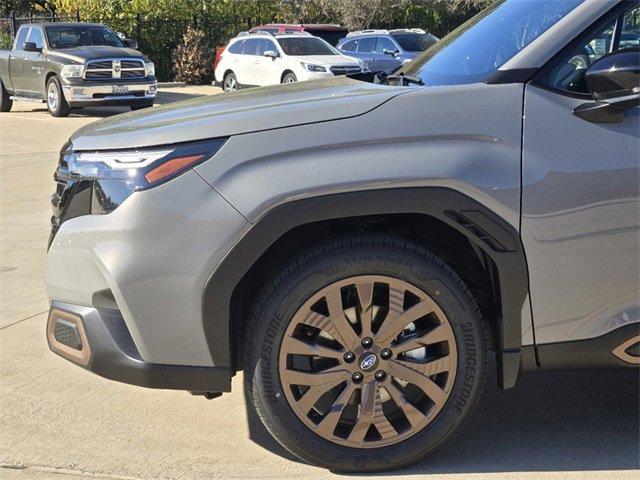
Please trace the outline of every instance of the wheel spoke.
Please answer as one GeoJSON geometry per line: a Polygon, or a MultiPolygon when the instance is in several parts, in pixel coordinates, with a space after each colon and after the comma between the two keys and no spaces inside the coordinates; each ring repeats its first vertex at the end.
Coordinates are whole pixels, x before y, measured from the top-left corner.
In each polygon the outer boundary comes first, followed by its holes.
{"type": "Polygon", "coordinates": [[[383,324],[375,339],[379,344],[385,344],[389,342],[399,335],[407,325],[434,311],[437,307],[434,302],[427,298],[425,298],[409,309],[394,317],[388,315],[383,324]]]}
{"type": "Polygon", "coordinates": [[[342,303],[341,293],[339,287],[331,287],[327,292],[325,296],[329,312],[329,317],[339,336],[338,341],[347,349],[352,350],[358,343],[358,337],[347,317],[346,317],[342,303]]]}
{"type": "Polygon", "coordinates": [[[336,426],[340,419],[345,407],[350,399],[355,389],[355,384],[350,383],[336,398],[330,408],[329,412],[316,427],[316,432],[321,435],[326,435],[331,436],[335,430],[336,426]]]}
{"type": "Polygon", "coordinates": [[[345,380],[339,378],[325,384],[319,385],[314,385],[309,387],[309,388],[299,400],[298,404],[302,410],[307,414],[311,408],[315,406],[320,397],[328,391],[345,380]]]}
{"type": "Polygon", "coordinates": [[[348,437],[349,441],[356,443],[362,443],[372,423],[383,439],[387,439],[393,437],[397,433],[386,417],[382,409],[379,384],[374,381],[363,385],[361,393],[361,409],[360,414],[356,423],[348,437]]]}
{"type": "Polygon", "coordinates": [[[306,372],[287,369],[283,372],[282,381],[288,384],[308,386],[318,386],[330,384],[336,384],[349,378],[350,373],[341,366],[337,366],[320,372],[306,372]]]}
{"type": "MultiPolygon", "coordinates": [[[[395,359],[389,363],[389,370],[392,376],[413,384],[419,388],[435,403],[437,407],[441,407],[445,402],[447,397],[447,393],[429,378],[413,367],[409,367],[395,359]]],[[[420,364],[416,364],[416,367],[420,367],[420,364]]]]}
{"type": "Polygon", "coordinates": [[[425,363],[421,363],[409,362],[397,359],[393,360],[406,367],[414,370],[423,375],[428,377],[430,376],[449,371],[451,369],[450,358],[448,355],[441,358],[425,363]]]}
{"type": "Polygon", "coordinates": [[[342,351],[338,350],[315,343],[309,343],[291,336],[285,336],[281,347],[285,353],[290,354],[325,357],[337,359],[341,359],[343,355],[342,351]]]}
{"type": "Polygon", "coordinates": [[[396,404],[404,413],[407,419],[412,426],[417,425],[425,419],[425,415],[408,401],[401,390],[392,382],[388,382],[385,386],[385,388],[396,404]]]}
{"type": "Polygon", "coordinates": [[[436,327],[427,333],[397,345],[394,349],[398,352],[404,352],[427,346],[428,345],[446,341],[451,339],[450,333],[445,326],[441,324],[436,327]]]}
{"type": "Polygon", "coordinates": [[[360,309],[360,317],[362,328],[361,336],[366,337],[372,334],[373,306],[373,292],[374,282],[363,282],[355,284],[358,293],[360,309]]]}

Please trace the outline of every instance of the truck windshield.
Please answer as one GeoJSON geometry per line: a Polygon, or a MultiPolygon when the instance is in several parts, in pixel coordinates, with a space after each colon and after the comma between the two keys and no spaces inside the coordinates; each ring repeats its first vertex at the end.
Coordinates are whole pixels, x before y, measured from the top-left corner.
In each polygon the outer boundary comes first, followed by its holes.
{"type": "Polygon", "coordinates": [[[124,47],[123,42],[113,31],[106,27],[97,26],[76,25],[78,26],[64,26],[46,27],[46,34],[50,48],[55,49],[61,49],[88,46],[103,46],[124,47]]]}
{"type": "Polygon", "coordinates": [[[319,38],[313,37],[288,37],[286,38],[279,38],[278,42],[286,55],[293,56],[322,55],[338,55],[337,51],[327,43],[319,38]]]}
{"type": "Polygon", "coordinates": [[[420,78],[426,86],[464,84],[483,82],[520,51],[580,4],[584,0],[500,0],[495,3],[456,29],[420,56],[400,69],[397,74],[420,78]]]}

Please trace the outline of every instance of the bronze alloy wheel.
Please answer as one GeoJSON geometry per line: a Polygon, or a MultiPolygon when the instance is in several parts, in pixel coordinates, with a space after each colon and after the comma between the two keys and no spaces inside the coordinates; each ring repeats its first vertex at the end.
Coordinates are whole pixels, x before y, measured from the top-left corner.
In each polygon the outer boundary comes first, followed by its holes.
{"type": "Polygon", "coordinates": [[[279,356],[279,377],[288,403],[299,419],[317,435],[339,445],[358,448],[374,448],[395,444],[419,432],[432,422],[447,401],[454,383],[458,357],[454,333],[444,312],[427,293],[405,281],[388,276],[369,275],[351,277],[328,285],[313,295],[294,314],[282,340],[279,356]]]}

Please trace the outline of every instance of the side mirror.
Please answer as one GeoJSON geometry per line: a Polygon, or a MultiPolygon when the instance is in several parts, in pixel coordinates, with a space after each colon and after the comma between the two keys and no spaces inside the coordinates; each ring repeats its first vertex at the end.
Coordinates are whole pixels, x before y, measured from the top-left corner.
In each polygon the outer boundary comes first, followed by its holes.
{"type": "Polygon", "coordinates": [[[125,38],[123,41],[125,47],[133,49],[138,49],[138,41],[134,39],[125,38]]]}
{"type": "Polygon", "coordinates": [[[29,52],[38,52],[38,53],[42,52],[42,48],[37,47],[36,43],[32,42],[25,42],[23,48],[24,51],[29,52]]]}
{"type": "Polygon", "coordinates": [[[279,57],[279,56],[278,52],[272,50],[268,50],[263,53],[264,58],[265,57],[268,57],[273,59],[274,60],[279,57]]]}
{"type": "Polygon", "coordinates": [[[399,53],[397,50],[383,49],[383,54],[388,54],[386,55],[394,56],[394,57],[399,53]]]}
{"type": "Polygon", "coordinates": [[[593,123],[614,123],[621,122],[624,117],[624,112],[628,109],[640,106],[640,47],[632,47],[603,56],[592,64],[588,69],[585,75],[587,85],[595,101],[582,104],[575,108],[573,113],[577,116],[593,123]]]}

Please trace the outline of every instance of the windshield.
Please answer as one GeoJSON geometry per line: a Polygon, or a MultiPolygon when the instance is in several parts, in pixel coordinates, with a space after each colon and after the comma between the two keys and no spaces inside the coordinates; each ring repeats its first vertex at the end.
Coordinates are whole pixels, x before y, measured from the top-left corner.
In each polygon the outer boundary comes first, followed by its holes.
{"type": "Polygon", "coordinates": [[[50,48],[57,49],[71,48],[85,46],[103,46],[124,47],[122,41],[113,31],[106,27],[100,26],[93,26],[79,25],[77,26],[64,26],[46,27],[46,34],[50,48]]]}
{"type": "Polygon", "coordinates": [[[436,36],[426,34],[391,34],[405,52],[421,52],[425,50],[438,41],[436,36]]]}
{"type": "Polygon", "coordinates": [[[462,84],[481,82],[486,79],[520,51],[580,4],[584,0],[500,0],[452,32],[419,57],[402,68],[396,73],[419,78],[428,86],[462,84]]]}
{"type": "Polygon", "coordinates": [[[281,38],[277,40],[285,54],[291,56],[324,55],[338,55],[338,52],[326,42],[320,38],[312,37],[288,37],[286,38],[281,38]]]}

